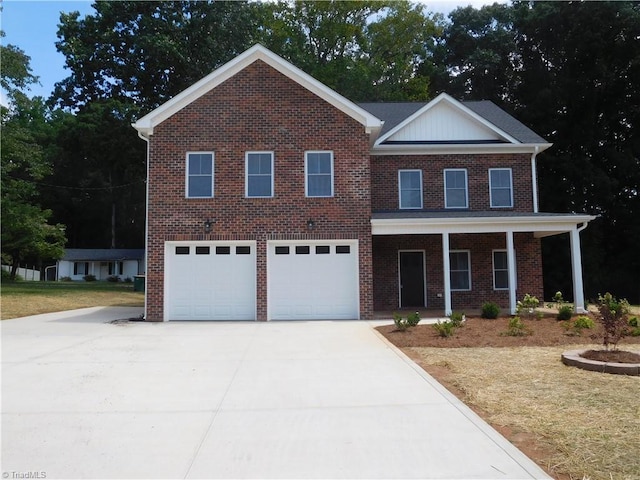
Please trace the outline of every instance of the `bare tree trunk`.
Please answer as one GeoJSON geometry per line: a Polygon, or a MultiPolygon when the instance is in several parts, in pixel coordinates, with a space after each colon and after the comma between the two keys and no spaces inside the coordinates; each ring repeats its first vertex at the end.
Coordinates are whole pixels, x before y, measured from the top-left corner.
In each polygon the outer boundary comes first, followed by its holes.
{"type": "Polygon", "coordinates": [[[19,260],[18,260],[14,258],[12,262],[12,264],[10,274],[10,281],[12,281],[12,282],[16,280],[17,273],[19,266],[19,260]]]}

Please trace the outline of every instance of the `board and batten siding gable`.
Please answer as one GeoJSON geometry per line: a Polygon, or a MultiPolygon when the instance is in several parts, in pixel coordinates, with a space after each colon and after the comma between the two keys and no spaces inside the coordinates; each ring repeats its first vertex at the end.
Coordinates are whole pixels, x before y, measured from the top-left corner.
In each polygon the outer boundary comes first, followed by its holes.
{"type": "Polygon", "coordinates": [[[504,138],[491,129],[468,116],[458,108],[447,102],[440,102],[425,111],[411,122],[401,128],[385,140],[390,142],[421,141],[433,142],[438,141],[504,141],[504,138]]]}

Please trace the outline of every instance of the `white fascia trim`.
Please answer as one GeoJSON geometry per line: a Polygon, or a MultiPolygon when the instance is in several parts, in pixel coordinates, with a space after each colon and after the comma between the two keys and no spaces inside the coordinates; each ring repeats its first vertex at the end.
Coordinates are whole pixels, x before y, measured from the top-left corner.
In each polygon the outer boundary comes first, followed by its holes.
{"type": "Polygon", "coordinates": [[[360,107],[261,45],[257,44],[232,60],[228,62],[148,114],[143,117],[133,124],[133,128],[152,136],[154,127],[217,86],[232,77],[257,60],[262,60],[270,66],[318,96],[363,125],[368,133],[376,135],[382,127],[382,121],[370,113],[360,107]]]}
{"type": "Polygon", "coordinates": [[[533,217],[529,216],[513,217],[439,218],[371,219],[372,235],[434,234],[451,233],[490,233],[511,231],[516,232],[533,232],[538,237],[548,236],[571,231],[579,224],[586,224],[597,217],[588,215],[566,215],[568,216],[544,217],[533,217]]]}
{"type": "Polygon", "coordinates": [[[501,137],[513,144],[519,144],[519,141],[479,115],[449,95],[443,92],[431,101],[388,132],[376,141],[376,146],[382,143],[410,123],[441,102],[445,101],[451,104],[467,115],[491,130],[501,137]]]}
{"type": "Polygon", "coordinates": [[[494,153],[499,154],[522,153],[531,154],[535,152],[541,152],[553,145],[550,142],[545,144],[426,144],[384,145],[376,144],[370,152],[370,156],[399,155],[429,155],[452,154],[487,154],[494,153]]]}

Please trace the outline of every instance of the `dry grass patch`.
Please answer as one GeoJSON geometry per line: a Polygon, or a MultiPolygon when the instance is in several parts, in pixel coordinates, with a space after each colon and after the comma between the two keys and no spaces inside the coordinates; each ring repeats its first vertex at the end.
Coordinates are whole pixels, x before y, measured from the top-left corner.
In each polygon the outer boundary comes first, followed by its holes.
{"type": "MultiPolygon", "coordinates": [[[[478,407],[492,424],[531,433],[548,448],[550,458],[545,458],[548,471],[575,479],[640,479],[640,404],[638,397],[640,390],[640,378],[589,372],[565,366],[559,359],[564,347],[462,348],[430,348],[412,347],[405,350],[429,372],[429,366],[445,367],[447,380],[462,391],[463,401],[474,407],[478,407]]],[[[577,350],[585,345],[576,345],[577,350]]]]}
{"type": "Polygon", "coordinates": [[[45,313],[97,306],[144,306],[144,292],[134,292],[132,284],[122,284],[95,282],[88,283],[82,282],[22,282],[13,284],[2,284],[1,297],[1,320],[45,313]]]}

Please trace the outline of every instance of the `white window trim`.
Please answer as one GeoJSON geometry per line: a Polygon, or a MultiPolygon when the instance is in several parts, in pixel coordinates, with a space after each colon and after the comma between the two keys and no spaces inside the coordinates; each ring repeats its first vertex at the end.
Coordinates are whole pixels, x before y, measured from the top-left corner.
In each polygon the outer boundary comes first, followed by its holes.
{"type": "Polygon", "coordinates": [[[398,201],[399,209],[406,210],[413,209],[423,209],[423,181],[422,170],[418,169],[399,169],[398,172],[398,201]],[[420,179],[420,205],[417,207],[403,207],[401,203],[402,199],[402,195],[401,174],[405,172],[418,172],[420,179]]]}
{"type": "MultiPolygon", "coordinates": [[[[489,184],[490,206],[492,208],[513,208],[514,203],[513,198],[513,173],[511,168],[490,168],[488,173],[489,179],[489,184]],[[509,177],[510,183],[509,187],[510,193],[510,205],[494,205],[492,191],[493,189],[491,177],[491,171],[504,171],[509,171],[509,177]]],[[[504,188],[502,187],[495,187],[498,188],[504,188]]]]}
{"type": "Polygon", "coordinates": [[[212,151],[187,151],[185,157],[185,198],[192,199],[198,199],[213,198],[215,195],[215,153],[212,151]],[[212,159],[211,189],[211,196],[189,196],[189,156],[193,154],[210,154],[212,159]]]}
{"type": "Polygon", "coordinates": [[[444,196],[445,208],[450,209],[454,209],[469,208],[468,182],[468,176],[467,169],[461,168],[454,168],[452,169],[444,169],[443,175],[444,191],[444,196]],[[465,206],[448,206],[447,185],[447,172],[456,172],[460,171],[464,172],[465,180],[465,206]]]}
{"type": "MultiPolygon", "coordinates": [[[[245,154],[245,198],[274,198],[274,178],[275,174],[274,169],[274,151],[246,151],[245,154]],[[269,154],[271,161],[271,195],[266,196],[256,195],[249,195],[249,181],[248,162],[250,154],[269,154]]],[[[263,173],[259,175],[264,176],[263,173]]]]}
{"type": "Polygon", "coordinates": [[[334,156],[333,151],[329,150],[311,150],[309,151],[305,151],[305,197],[312,198],[330,198],[334,196],[334,156]],[[314,153],[327,153],[330,155],[331,177],[331,190],[330,195],[309,195],[308,188],[309,173],[308,172],[308,155],[314,153]]]}
{"type": "MultiPolygon", "coordinates": [[[[472,286],[471,263],[471,259],[470,250],[450,250],[449,253],[466,253],[467,255],[468,263],[469,267],[468,272],[468,277],[469,289],[461,289],[453,288],[453,284],[451,287],[451,291],[472,291],[472,286]]],[[[449,276],[451,279],[451,273],[454,271],[450,266],[449,271],[449,276]]],[[[456,272],[462,270],[455,270],[456,272]]]]}

